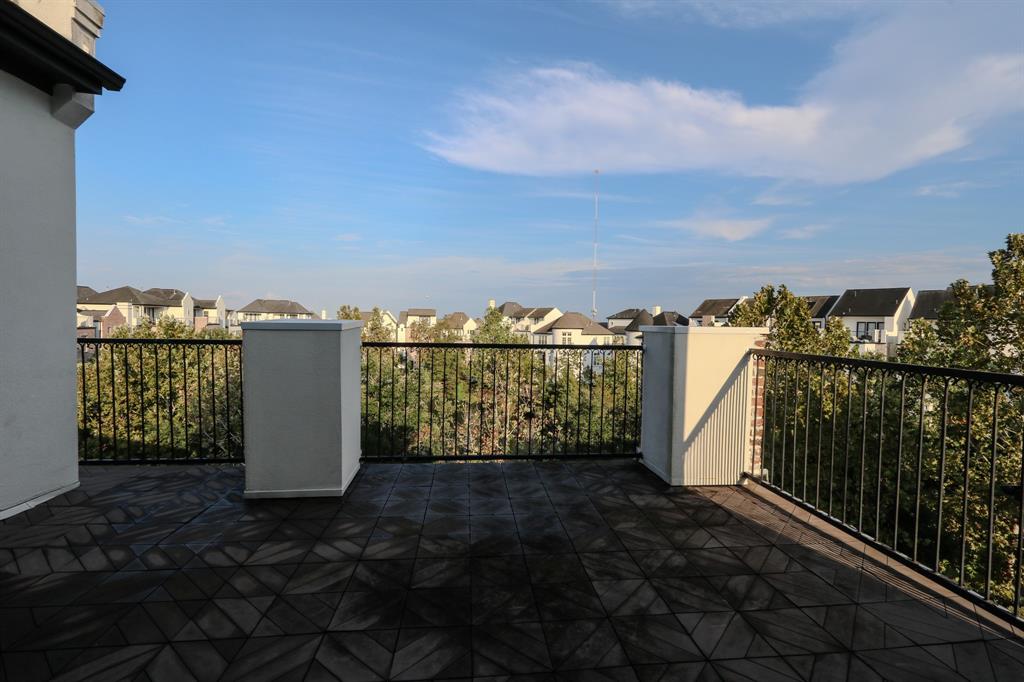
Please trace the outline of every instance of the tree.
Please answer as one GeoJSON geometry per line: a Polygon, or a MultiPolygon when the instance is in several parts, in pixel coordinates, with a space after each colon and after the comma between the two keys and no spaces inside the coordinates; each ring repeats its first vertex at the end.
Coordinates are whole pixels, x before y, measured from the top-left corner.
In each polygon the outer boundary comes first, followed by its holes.
{"type": "Polygon", "coordinates": [[[765,285],[754,297],[742,302],[730,316],[729,325],[740,327],[760,327],[767,326],[769,330],[766,347],[775,350],[820,354],[824,353],[838,355],[847,355],[849,351],[849,333],[834,325],[826,327],[827,337],[818,331],[812,323],[808,303],[804,298],[796,296],[784,285],[765,285]]]}
{"type": "Polygon", "coordinates": [[[362,330],[362,338],[364,341],[377,342],[386,342],[394,340],[394,330],[385,323],[383,313],[380,308],[375,306],[372,310],[369,318],[362,330]]]}
{"type": "Polygon", "coordinates": [[[433,327],[425,320],[418,320],[407,327],[407,340],[414,343],[421,342],[430,342],[433,338],[433,327]]]}
{"type": "Polygon", "coordinates": [[[505,320],[500,310],[496,308],[490,308],[485,315],[480,326],[473,332],[473,340],[477,343],[524,343],[524,339],[513,331],[512,325],[505,320]]]}
{"type": "Polygon", "coordinates": [[[346,304],[339,307],[336,314],[336,319],[343,320],[356,320],[361,319],[361,314],[358,306],[350,306],[346,304]]]}
{"type": "Polygon", "coordinates": [[[988,253],[992,268],[992,285],[977,285],[962,279],[952,283],[950,300],[943,306],[934,325],[926,321],[914,321],[899,349],[899,359],[905,362],[967,368],[1018,374],[1024,373],[1024,232],[1007,235],[1006,247],[988,253]]]}

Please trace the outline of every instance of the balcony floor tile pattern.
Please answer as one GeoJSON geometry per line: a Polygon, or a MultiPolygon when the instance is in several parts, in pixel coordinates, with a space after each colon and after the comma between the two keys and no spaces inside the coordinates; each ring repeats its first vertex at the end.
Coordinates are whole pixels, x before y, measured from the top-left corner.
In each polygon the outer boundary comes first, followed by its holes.
{"type": "Polygon", "coordinates": [[[502,680],[1024,680],[1024,643],[964,608],[741,488],[672,489],[632,461],[560,463],[366,464],[345,499],[245,501],[241,467],[83,467],[80,488],[0,524],[0,680],[386,680],[469,679],[502,680]]]}

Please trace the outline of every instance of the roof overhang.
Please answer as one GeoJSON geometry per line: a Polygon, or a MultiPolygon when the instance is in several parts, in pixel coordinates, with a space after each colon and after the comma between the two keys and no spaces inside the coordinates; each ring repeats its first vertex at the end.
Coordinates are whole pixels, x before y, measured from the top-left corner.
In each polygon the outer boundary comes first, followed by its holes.
{"type": "Polygon", "coordinates": [[[55,86],[64,83],[80,93],[101,94],[103,89],[119,92],[125,82],[124,78],[12,2],[0,1],[0,68],[48,94],[52,94],[55,86]]]}

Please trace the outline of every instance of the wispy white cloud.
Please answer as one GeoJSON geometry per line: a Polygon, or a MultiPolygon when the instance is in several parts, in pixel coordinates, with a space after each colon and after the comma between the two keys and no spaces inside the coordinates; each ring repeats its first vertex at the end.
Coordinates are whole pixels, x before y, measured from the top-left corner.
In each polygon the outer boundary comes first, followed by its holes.
{"type": "Polygon", "coordinates": [[[123,216],[123,220],[128,224],[140,226],[158,226],[163,225],[178,224],[182,222],[180,219],[173,218],[169,216],[161,215],[139,215],[129,214],[123,216]]]}
{"type": "Polygon", "coordinates": [[[635,16],[660,16],[675,15],[720,27],[745,29],[816,20],[842,18],[880,8],[882,3],[870,3],[862,0],[735,0],[724,2],[719,0],[612,0],[611,4],[624,14],[635,16]]]}
{"type": "MultiPolygon", "coordinates": [[[[589,192],[580,191],[558,190],[542,190],[530,193],[530,196],[540,198],[551,198],[581,200],[593,201],[595,196],[593,191],[589,192]]],[[[600,193],[600,200],[603,204],[605,202],[620,203],[647,203],[646,199],[629,195],[610,193],[600,193]]]]}
{"type": "Polygon", "coordinates": [[[335,241],[351,243],[352,242],[356,242],[361,240],[361,235],[357,233],[349,232],[337,234],[334,238],[335,241]]]}
{"type": "Polygon", "coordinates": [[[781,183],[769,188],[756,196],[753,200],[754,205],[769,206],[806,206],[812,203],[811,199],[804,195],[798,193],[794,193],[786,188],[785,183],[781,183]]]}
{"type": "Polygon", "coordinates": [[[741,241],[757,235],[769,228],[773,222],[772,218],[743,219],[738,218],[703,216],[700,215],[683,219],[667,221],[660,221],[662,226],[682,229],[701,237],[720,239],[731,242],[741,241]]]}
{"type": "Polygon", "coordinates": [[[927,185],[923,185],[917,188],[915,192],[915,196],[926,197],[956,198],[966,191],[984,186],[982,184],[972,181],[959,181],[944,183],[927,185]]]}
{"type": "Polygon", "coordinates": [[[807,225],[785,229],[780,232],[780,236],[784,239],[793,240],[805,240],[810,239],[820,234],[830,230],[832,226],[825,224],[811,224],[807,225]]]}
{"type": "Polygon", "coordinates": [[[1011,4],[928,4],[901,5],[837,45],[832,63],[810,80],[791,104],[761,105],[747,102],[740,94],[658,79],[625,80],[586,63],[532,69],[496,80],[486,89],[466,93],[459,99],[452,133],[430,133],[427,149],[452,163],[491,172],[545,176],[588,173],[597,167],[607,172],[632,173],[714,170],[740,175],[839,184],[874,180],[966,147],[990,121],[1024,110],[1024,57],[1019,48],[1019,9],[1011,4]]]}

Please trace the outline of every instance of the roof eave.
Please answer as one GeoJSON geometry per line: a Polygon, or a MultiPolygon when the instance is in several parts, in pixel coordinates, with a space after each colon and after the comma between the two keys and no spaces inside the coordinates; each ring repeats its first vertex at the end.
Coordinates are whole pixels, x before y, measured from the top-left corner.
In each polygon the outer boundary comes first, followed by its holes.
{"type": "Polygon", "coordinates": [[[104,90],[120,91],[126,81],[123,77],[40,21],[31,14],[12,2],[0,2],[0,68],[48,94],[52,94],[53,87],[58,84],[69,84],[76,92],[98,95],[104,90]]]}

